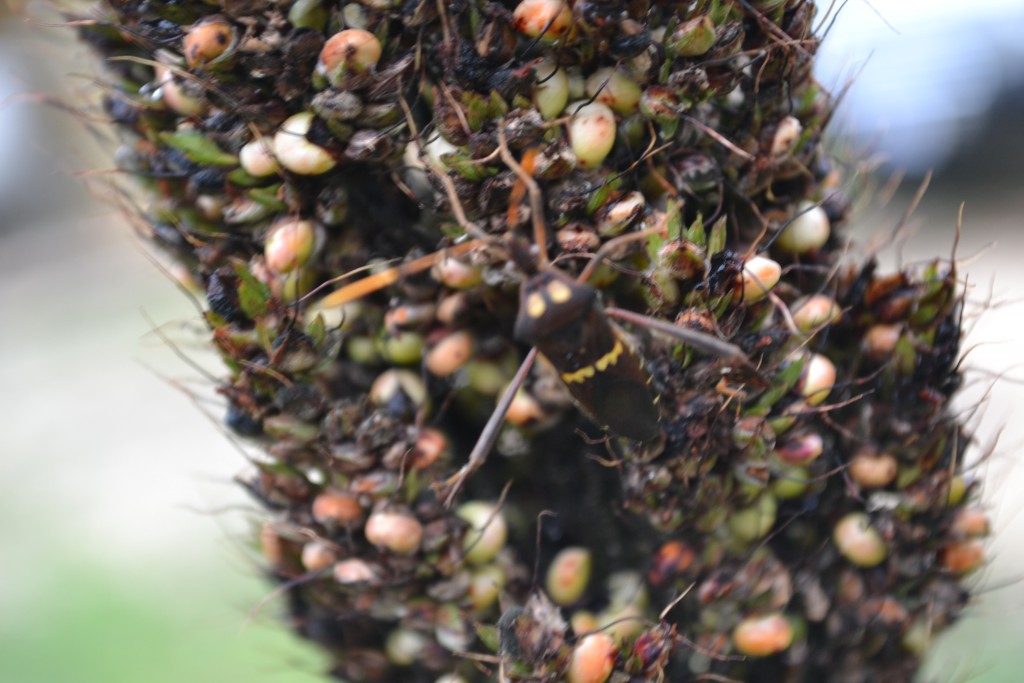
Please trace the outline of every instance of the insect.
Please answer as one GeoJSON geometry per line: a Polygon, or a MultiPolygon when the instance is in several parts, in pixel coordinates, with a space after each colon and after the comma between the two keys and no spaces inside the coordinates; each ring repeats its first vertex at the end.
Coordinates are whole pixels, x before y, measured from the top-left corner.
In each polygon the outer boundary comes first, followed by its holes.
{"type": "Polygon", "coordinates": [[[628,242],[641,241],[662,228],[657,227],[621,235],[605,243],[575,280],[553,266],[548,259],[541,190],[529,171],[511,155],[502,126],[498,129],[500,158],[519,178],[510,198],[510,214],[526,192],[530,197],[536,258],[523,240],[513,237],[502,240],[486,234],[466,218],[451,179],[444,172],[435,173],[448,194],[455,220],[472,239],[342,287],[324,298],[321,307],[338,307],[398,281],[402,277],[425,270],[447,256],[496,243],[507,252],[523,274],[519,296],[520,304],[514,327],[515,339],[532,347],[499,400],[464,465],[437,489],[449,507],[467,478],[481,467],[496,441],[506,413],[539,354],[553,366],[581,411],[612,434],[652,445],[661,438],[659,401],[640,357],[623,330],[612,320],[617,319],[673,336],[693,348],[726,358],[738,366],[754,367],[740,347],[703,332],[680,327],[628,310],[604,306],[597,289],[587,283],[599,264],[628,242]]]}

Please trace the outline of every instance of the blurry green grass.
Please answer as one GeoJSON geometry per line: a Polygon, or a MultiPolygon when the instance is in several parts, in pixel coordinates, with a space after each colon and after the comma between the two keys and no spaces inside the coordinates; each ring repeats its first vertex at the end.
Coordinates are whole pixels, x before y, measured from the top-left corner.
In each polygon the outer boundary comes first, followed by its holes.
{"type": "Polygon", "coordinates": [[[20,617],[21,623],[5,623],[0,641],[0,680],[4,683],[282,683],[311,683],[325,680],[319,674],[324,665],[317,655],[277,623],[278,605],[267,605],[250,625],[247,612],[264,596],[267,587],[255,578],[221,577],[215,585],[198,586],[185,581],[178,591],[169,592],[164,585],[148,584],[145,579],[125,580],[94,570],[57,572],[57,588],[20,617]]]}

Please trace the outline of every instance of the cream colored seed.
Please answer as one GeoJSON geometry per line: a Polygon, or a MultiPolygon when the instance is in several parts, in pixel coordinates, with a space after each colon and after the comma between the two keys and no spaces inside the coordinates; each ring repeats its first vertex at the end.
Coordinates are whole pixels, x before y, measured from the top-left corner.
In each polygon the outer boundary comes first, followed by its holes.
{"type": "Polygon", "coordinates": [[[363,583],[372,581],[377,578],[377,573],[369,564],[362,560],[357,558],[350,558],[352,559],[343,560],[334,565],[333,572],[334,577],[337,582],[343,584],[363,583]]]}
{"type": "Polygon", "coordinates": [[[869,489],[882,488],[892,483],[896,478],[898,471],[898,463],[895,457],[887,453],[876,453],[870,450],[864,450],[857,453],[852,459],[848,468],[848,472],[852,480],[863,488],[869,489]]]}
{"type": "Polygon", "coordinates": [[[461,539],[466,561],[472,564],[483,564],[492,560],[505,545],[508,531],[506,520],[500,511],[493,504],[483,501],[471,501],[460,506],[456,512],[457,516],[469,523],[469,528],[461,539]]]}
{"type": "Polygon", "coordinates": [[[566,35],[572,27],[572,11],[568,4],[562,0],[522,0],[514,10],[512,26],[517,31],[531,38],[541,37],[545,41],[554,41],[566,35]]]}
{"type": "Polygon", "coordinates": [[[870,327],[865,334],[862,343],[862,348],[867,356],[873,360],[880,361],[891,355],[902,334],[902,326],[898,324],[877,324],[870,327]]]}
{"type": "Polygon", "coordinates": [[[382,46],[376,36],[368,31],[356,28],[349,28],[335,34],[325,42],[320,54],[316,68],[317,72],[328,79],[334,85],[338,85],[346,74],[366,72],[377,64],[382,54],[382,46]]]}
{"type": "Polygon", "coordinates": [[[825,294],[816,294],[800,299],[791,306],[792,320],[802,332],[809,333],[835,322],[841,317],[841,310],[835,300],[825,294]]]}
{"type": "Polygon", "coordinates": [[[344,492],[328,490],[316,496],[312,504],[311,511],[314,519],[322,524],[350,525],[362,520],[365,512],[354,495],[344,492]]]}
{"type": "Polygon", "coordinates": [[[590,102],[582,101],[571,104],[566,108],[571,116],[568,126],[570,144],[579,166],[586,169],[594,168],[600,165],[608,155],[614,145],[616,136],[616,124],[614,114],[608,106],[600,102],[590,102]]]}
{"type": "Polygon", "coordinates": [[[273,138],[273,153],[279,163],[287,169],[299,175],[317,175],[325,173],[336,165],[336,161],[328,151],[310,142],[306,137],[312,125],[315,115],[311,112],[302,112],[292,116],[285,121],[273,138]]]}
{"type": "Polygon", "coordinates": [[[558,605],[567,606],[577,602],[582,597],[590,578],[592,560],[590,551],[582,547],[570,547],[562,550],[553,558],[546,575],[546,588],[548,596],[558,605]]]}
{"type": "Polygon", "coordinates": [[[364,531],[366,537],[369,542],[379,547],[385,548],[397,554],[404,555],[414,554],[419,548],[423,537],[423,528],[419,521],[411,515],[406,513],[385,511],[379,511],[372,514],[367,520],[364,531]]]}
{"type": "Polygon", "coordinates": [[[833,536],[835,544],[840,553],[855,565],[862,567],[873,567],[879,565],[886,559],[887,551],[884,540],[880,534],[871,524],[867,514],[854,512],[846,515],[835,526],[833,536]]]}
{"type": "Polygon", "coordinates": [[[637,109],[643,92],[639,85],[627,74],[613,67],[606,67],[597,70],[586,81],[586,94],[597,101],[609,106],[613,110],[621,114],[629,114],[637,109]]]}
{"type": "Polygon", "coordinates": [[[771,149],[771,153],[773,157],[782,157],[788,154],[792,149],[798,140],[802,132],[802,126],[800,122],[796,117],[790,116],[786,116],[779,123],[774,134],[771,149]]]}
{"type": "Polygon", "coordinates": [[[798,255],[806,254],[821,248],[826,244],[830,236],[830,221],[824,209],[809,202],[802,202],[797,208],[797,216],[783,229],[774,242],[776,248],[787,253],[798,255]]]}
{"type": "Polygon", "coordinates": [[[232,44],[234,33],[233,28],[227,20],[219,17],[205,19],[191,28],[183,40],[183,49],[185,58],[189,67],[194,68],[210,63],[225,53],[232,44]]]}
{"type": "Polygon", "coordinates": [[[304,567],[309,571],[314,572],[319,571],[333,564],[336,559],[336,553],[332,547],[320,541],[312,541],[304,544],[301,555],[301,560],[304,567]]]}
{"type": "Polygon", "coordinates": [[[273,272],[280,274],[290,272],[306,264],[315,250],[317,239],[316,228],[312,222],[307,220],[285,219],[275,225],[271,230],[266,239],[264,252],[267,267],[273,272]]]}
{"type": "Polygon", "coordinates": [[[733,642],[738,652],[748,656],[760,657],[772,655],[785,650],[791,645],[793,637],[793,630],[789,622],[782,614],[773,613],[766,615],[747,617],[738,624],[733,633],[733,642]]]}
{"type": "Polygon", "coordinates": [[[742,273],[742,299],[744,303],[750,304],[762,299],[767,293],[773,289],[780,279],[781,275],[781,267],[779,263],[769,258],[762,256],[755,256],[745,261],[742,273]]]}
{"type": "Polygon", "coordinates": [[[617,645],[615,639],[603,631],[585,636],[573,648],[566,676],[568,683],[604,683],[610,676],[613,670],[617,653],[617,645]]]}
{"type": "Polygon", "coordinates": [[[271,139],[257,138],[244,145],[239,152],[239,162],[244,171],[254,177],[265,177],[273,175],[279,171],[279,166],[273,155],[271,139]]]}
{"type": "Polygon", "coordinates": [[[533,91],[533,102],[545,120],[555,119],[564,109],[569,99],[569,80],[566,71],[558,66],[552,59],[546,58],[533,68],[538,82],[533,91]]]}
{"type": "Polygon", "coordinates": [[[821,354],[812,354],[804,368],[800,385],[800,390],[808,405],[813,406],[819,405],[827,399],[836,381],[836,369],[834,365],[828,358],[821,354]]]}
{"type": "Polygon", "coordinates": [[[427,352],[425,362],[426,368],[432,374],[439,377],[447,377],[459,370],[472,357],[474,345],[473,335],[468,330],[457,330],[441,339],[436,345],[427,352]]]}

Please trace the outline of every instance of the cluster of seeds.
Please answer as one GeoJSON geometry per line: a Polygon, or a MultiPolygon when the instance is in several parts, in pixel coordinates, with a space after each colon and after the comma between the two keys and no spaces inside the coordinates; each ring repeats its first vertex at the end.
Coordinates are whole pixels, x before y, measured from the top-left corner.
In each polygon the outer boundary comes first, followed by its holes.
{"type": "Polygon", "coordinates": [[[267,511],[259,537],[270,575],[286,584],[291,624],[333,656],[332,676],[345,681],[559,681],[594,683],[652,680],[908,681],[933,635],[957,617],[969,598],[960,580],[983,563],[987,520],[962,469],[967,439],[947,404],[957,385],[961,301],[953,265],[940,260],[888,276],[840,260],[847,207],[841,171],[830,164],[820,141],[834,102],[812,76],[815,6],[808,0],[521,0],[359,0],[228,0],[163,3],[107,0],[82,30],[113,80],[104,110],[124,136],[117,163],[149,190],[145,234],[177,261],[176,271],[205,292],[207,324],[231,375],[221,385],[230,429],[263,445],[265,455],[245,484],[267,511]],[[551,322],[544,317],[553,305],[579,305],[580,315],[551,322]],[[506,425],[483,427],[499,402],[506,425]],[[535,338],[543,358],[530,370],[530,344],[535,338]]]}

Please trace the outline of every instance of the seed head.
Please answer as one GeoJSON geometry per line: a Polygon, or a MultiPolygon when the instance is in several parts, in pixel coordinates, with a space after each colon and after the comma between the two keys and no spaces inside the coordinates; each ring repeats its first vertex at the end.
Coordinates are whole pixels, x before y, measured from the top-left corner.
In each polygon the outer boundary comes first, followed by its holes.
{"type": "Polygon", "coordinates": [[[894,481],[898,473],[898,463],[895,457],[888,453],[878,453],[870,449],[865,449],[858,452],[850,462],[848,472],[852,480],[865,489],[885,488],[894,481]]]}
{"type": "Polygon", "coordinates": [[[835,300],[825,294],[816,294],[811,296],[800,299],[791,306],[793,321],[802,332],[809,333],[837,321],[841,316],[841,310],[835,300]]]}
{"type": "Polygon", "coordinates": [[[504,546],[507,538],[507,524],[500,510],[490,503],[483,501],[471,501],[460,506],[455,514],[470,524],[462,540],[462,546],[466,561],[472,564],[482,564],[491,561],[504,546]]]}
{"type": "Polygon", "coordinates": [[[311,221],[286,218],[274,226],[267,235],[264,252],[267,267],[273,272],[279,274],[288,273],[305,265],[313,254],[318,241],[317,236],[317,229],[311,221]]]}
{"type": "Polygon", "coordinates": [[[585,636],[577,643],[572,652],[566,676],[567,683],[604,683],[610,676],[613,670],[618,652],[616,641],[608,633],[598,632],[585,636]]]}
{"type": "Polygon", "coordinates": [[[556,118],[565,108],[569,98],[569,80],[565,70],[561,68],[550,58],[546,58],[534,67],[537,83],[533,90],[533,102],[544,119],[548,120],[556,118]]]}
{"type": "Polygon", "coordinates": [[[349,28],[335,34],[325,42],[318,59],[315,72],[323,77],[333,86],[339,86],[343,84],[347,76],[354,74],[363,74],[377,65],[382,53],[382,46],[376,36],[368,31],[356,28],[349,28]]]}
{"type": "Polygon", "coordinates": [[[188,67],[195,68],[207,65],[223,55],[231,46],[234,40],[234,28],[225,18],[215,16],[204,19],[189,29],[183,40],[183,51],[188,67]]]}
{"type": "Polygon", "coordinates": [[[367,520],[364,531],[367,540],[378,547],[385,548],[399,555],[407,555],[415,553],[419,550],[423,537],[423,526],[413,515],[407,513],[382,510],[373,513],[367,520]]]}
{"type": "Polygon", "coordinates": [[[781,276],[781,267],[779,263],[769,258],[762,256],[754,256],[745,262],[741,276],[742,296],[742,302],[749,304],[758,301],[774,288],[781,276]]]}
{"type": "Polygon", "coordinates": [[[570,145],[580,167],[587,169],[595,168],[601,164],[614,146],[616,135],[616,124],[614,114],[608,106],[600,102],[581,101],[570,104],[567,108],[571,116],[568,126],[570,145]]]}
{"type": "Polygon", "coordinates": [[[457,330],[444,337],[427,352],[425,363],[427,370],[432,374],[439,377],[447,377],[459,370],[472,356],[474,346],[473,335],[468,330],[457,330]]]}
{"type": "Polygon", "coordinates": [[[826,400],[835,384],[836,376],[836,367],[828,358],[821,354],[812,354],[804,367],[799,385],[801,394],[809,406],[817,406],[826,400]]]}
{"type": "Polygon", "coordinates": [[[585,87],[587,96],[606,105],[619,114],[628,114],[636,111],[641,98],[642,92],[641,88],[628,74],[621,70],[613,67],[607,67],[596,70],[587,80],[585,87]]]}
{"type": "Polygon", "coordinates": [[[854,512],[846,515],[836,524],[833,534],[833,539],[840,553],[855,565],[862,567],[873,567],[882,563],[887,557],[887,551],[885,542],[881,535],[871,524],[867,515],[859,512],[854,512]]]}
{"type": "Polygon", "coordinates": [[[285,121],[273,139],[273,154],[282,166],[297,174],[310,176],[323,174],[332,169],[336,164],[334,157],[325,149],[313,143],[306,137],[312,126],[315,115],[311,112],[302,112],[292,116],[285,121]]]}
{"type": "Polygon", "coordinates": [[[969,539],[950,543],[943,547],[939,554],[939,561],[944,568],[957,575],[963,575],[971,572],[982,566],[985,560],[985,551],[984,542],[978,539],[969,539]]]}
{"type": "Polygon", "coordinates": [[[794,255],[803,255],[819,249],[827,243],[831,232],[830,222],[827,214],[821,206],[815,206],[809,202],[802,202],[798,207],[798,215],[780,233],[774,243],[779,250],[794,255]]]}
{"type": "Polygon", "coordinates": [[[765,615],[751,616],[744,619],[734,629],[732,639],[737,651],[747,656],[758,657],[768,656],[787,650],[793,641],[793,629],[789,621],[780,613],[772,613],[765,615]]]}
{"type": "Polygon", "coordinates": [[[786,156],[793,148],[796,143],[799,139],[802,132],[802,126],[799,120],[793,116],[786,116],[779,123],[774,134],[770,152],[773,157],[780,158],[786,156]]]}
{"type": "Polygon", "coordinates": [[[264,138],[257,138],[244,145],[239,152],[239,161],[241,166],[249,175],[259,178],[273,175],[279,171],[279,167],[273,155],[272,141],[264,138]]]}
{"type": "Polygon", "coordinates": [[[341,561],[334,565],[333,572],[333,576],[338,583],[345,585],[373,582],[378,578],[378,573],[374,568],[362,559],[354,558],[350,558],[341,561]]]}
{"type": "Polygon", "coordinates": [[[328,490],[317,495],[312,504],[311,510],[313,518],[319,523],[331,526],[346,526],[353,525],[361,521],[364,516],[364,511],[357,498],[350,493],[334,490],[328,490]]]}
{"type": "Polygon", "coordinates": [[[552,42],[566,36],[572,28],[573,24],[572,10],[567,3],[562,0],[522,0],[514,10],[512,25],[514,29],[530,38],[542,37],[544,42],[552,42]]]}
{"type": "Polygon", "coordinates": [[[592,559],[590,551],[582,547],[569,547],[561,550],[553,559],[547,571],[545,587],[548,595],[557,605],[566,606],[576,603],[582,596],[587,587],[590,576],[592,559]]]}

